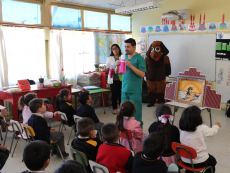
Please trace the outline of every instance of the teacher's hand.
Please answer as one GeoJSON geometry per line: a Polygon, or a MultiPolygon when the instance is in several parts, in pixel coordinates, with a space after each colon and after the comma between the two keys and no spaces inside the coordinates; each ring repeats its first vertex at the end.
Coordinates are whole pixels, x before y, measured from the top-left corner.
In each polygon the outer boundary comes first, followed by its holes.
{"type": "Polygon", "coordinates": [[[116,66],[120,66],[120,61],[118,59],[116,62],[116,66]]]}
{"type": "Polygon", "coordinates": [[[132,63],[130,61],[126,60],[125,62],[128,67],[131,67],[132,65],[132,63]]]}

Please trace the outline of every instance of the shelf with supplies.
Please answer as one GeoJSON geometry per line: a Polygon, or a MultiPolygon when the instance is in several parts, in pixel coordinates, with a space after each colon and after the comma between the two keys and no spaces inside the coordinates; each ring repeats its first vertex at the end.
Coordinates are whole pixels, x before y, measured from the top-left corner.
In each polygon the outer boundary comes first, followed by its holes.
{"type": "Polygon", "coordinates": [[[230,60],[230,39],[216,39],[216,59],[220,58],[221,59],[226,59],[230,60]]]}

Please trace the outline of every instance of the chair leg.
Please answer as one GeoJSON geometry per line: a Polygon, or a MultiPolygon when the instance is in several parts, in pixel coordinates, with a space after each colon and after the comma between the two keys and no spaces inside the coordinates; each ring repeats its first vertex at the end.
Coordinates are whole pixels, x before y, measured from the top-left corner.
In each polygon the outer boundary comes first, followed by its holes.
{"type": "Polygon", "coordinates": [[[15,137],[15,133],[17,132],[14,132],[11,143],[10,150],[9,152],[11,152],[11,151],[13,144],[14,139],[15,137]]]}
{"type": "Polygon", "coordinates": [[[211,169],[211,173],[213,173],[213,167],[211,166],[206,167],[202,172],[203,173],[204,173],[209,169],[211,169]]]}
{"type": "Polygon", "coordinates": [[[72,132],[72,131],[75,126],[72,126],[69,138],[67,144],[68,146],[69,144],[70,139],[72,132]]]}
{"type": "Polygon", "coordinates": [[[60,154],[62,158],[63,162],[65,162],[64,158],[60,149],[58,145],[56,144],[60,154]]]}
{"type": "Polygon", "coordinates": [[[60,131],[62,123],[60,120],[59,131],[60,131]]]}
{"type": "Polygon", "coordinates": [[[8,131],[7,130],[4,138],[3,145],[4,147],[5,145],[6,139],[8,131]]]}
{"type": "Polygon", "coordinates": [[[17,138],[17,142],[16,143],[13,151],[12,156],[13,157],[15,151],[19,138],[17,138]]]}

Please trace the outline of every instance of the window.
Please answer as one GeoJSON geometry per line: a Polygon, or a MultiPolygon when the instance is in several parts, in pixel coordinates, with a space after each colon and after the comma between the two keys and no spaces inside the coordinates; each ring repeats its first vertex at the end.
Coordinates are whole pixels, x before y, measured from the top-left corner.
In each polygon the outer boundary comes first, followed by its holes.
{"type": "Polygon", "coordinates": [[[130,17],[127,16],[126,18],[126,16],[114,15],[111,14],[111,30],[127,31],[131,31],[130,21],[130,17]]]}
{"type": "Polygon", "coordinates": [[[89,11],[84,11],[84,26],[85,28],[100,29],[108,29],[108,14],[106,13],[95,12],[89,11]]]}
{"type": "Polygon", "coordinates": [[[52,10],[52,23],[54,28],[59,28],[76,29],[82,29],[81,18],[81,10],[72,9],[68,8],[57,7],[53,7],[52,10]]]}
{"type": "Polygon", "coordinates": [[[21,2],[6,0],[2,0],[2,19],[3,21],[27,24],[41,24],[41,5],[37,4],[36,4],[21,2]]]}

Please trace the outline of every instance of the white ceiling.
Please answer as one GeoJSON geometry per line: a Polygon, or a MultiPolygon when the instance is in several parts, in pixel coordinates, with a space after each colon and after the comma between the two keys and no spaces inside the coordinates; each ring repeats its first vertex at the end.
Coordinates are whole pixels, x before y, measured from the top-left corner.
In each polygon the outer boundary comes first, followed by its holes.
{"type": "MultiPolygon", "coordinates": [[[[98,8],[103,9],[110,10],[114,11],[114,9],[127,6],[131,6],[132,5],[144,3],[152,1],[153,0],[52,0],[55,2],[60,2],[74,4],[84,6],[98,8]]],[[[154,0],[157,1],[161,1],[159,0],[154,0]]]]}

